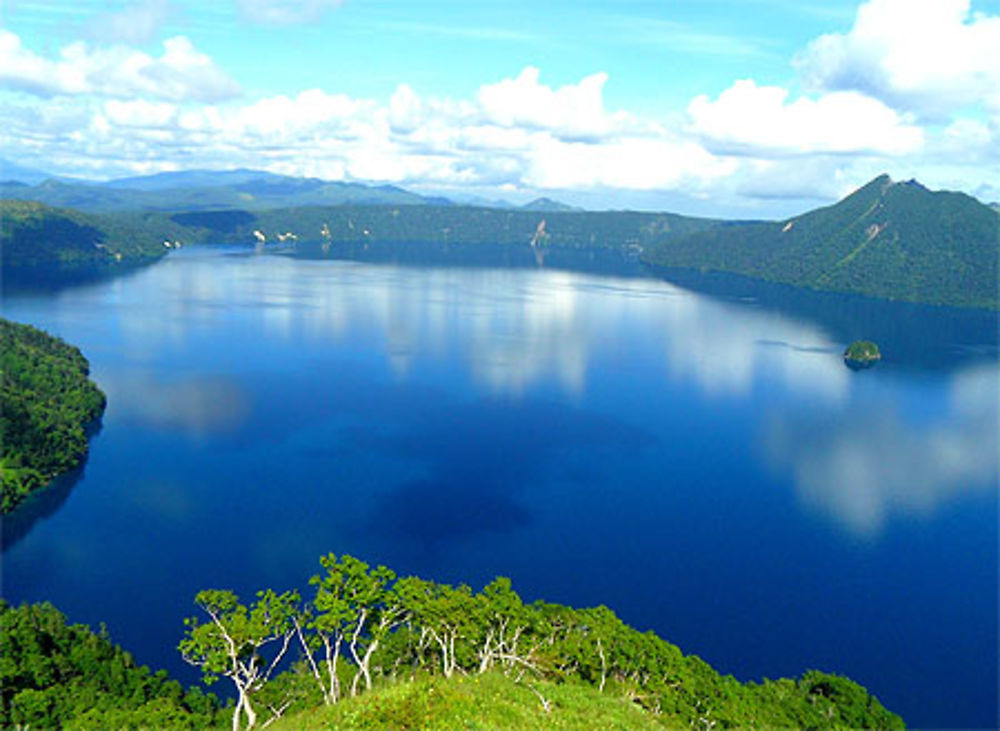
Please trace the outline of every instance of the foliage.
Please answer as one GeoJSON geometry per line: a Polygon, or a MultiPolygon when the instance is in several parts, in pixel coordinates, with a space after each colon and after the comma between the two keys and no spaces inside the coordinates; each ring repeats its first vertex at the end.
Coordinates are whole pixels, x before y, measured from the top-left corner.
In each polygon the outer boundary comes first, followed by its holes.
{"type": "Polygon", "coordinates": [[[257,601],[249,607],[240,603],[236,595],[229,591],[207,590],[197,594],[195,601],[211,619],[201,624],[196,617],[186,620],[188,631],[180,646],[184,661],[203,669],[206,684],[211,684],[220,676],[230,678],[239,694],[233,714],[233,729],[239,730],[241,716],[246,715],[248,729],[256,725],[257,713],[251,700],[263,687],[285,656],[294,632],[293,618],[299,598],[295,592],[276,593],[271,590],[258,592],[257,601]],[[269,658],[264,655],[265,646],[271,651],[269,658]]]}
{"type": "Polygon", "coordinates": [[[199,729],[214,726],[220,714],[217,699],[196,689],[185,690],[163,672],[151,673],[147,667],[137,665],[129,654],[111,642],[105,630],[95,633],[83,625],[68,625],[64,616],[48,603],[12,607],[0,599],[0,727],[44,728],[154,728],[199,729]]]}
{"type": "MultiPolygon", "coordinates": [[[[191,621],[181,648],[189,661],[197,645],[208,676],[248,674],[237,666],[254,657],[265,642],[284,642],[267,666],[272,670],[284,654],[291,634],[298,635],[301,657],[292,669],[275,677],[273,689],[266,687],[267,671],[252,691],[269,697],[270,722],[287,711],[293,724],[312,726],[430,728],[462,726],[532,726],[553,711],[553,701],[568,688],[589,687],[590,692],[645,711],[650,719],[674,725],[722,727],[901,728],[903,722],[860,686],[847,679],[811,670],[800,679],[741,684],[655,635],[628,627],[608,607],[577,609],[541,602],[525,605],[506,578],[497,578],[477,594],[466,585],[452,586],[414,577],[398,578],[384,566],[373,568],[354,557],[329,554],[320,560],[325,572],[312,578],[317,593],[312,604],[294,606],[296,594],[263,592],[257,596],[268,601],[270,623],[253,622],[262,605],[244,608],[230,592],[202,592],[197,599],[216,626],[191,621]],[[514,693],[521,699],[510,708],[482,707],[469,693],[474,677],[507,696],[514,693]],[[352,677],[350,695],[338,691],[352,677]],[[318,712],[316,708],[342,706],[344,710],[318,712]],[[347,645],[350,664],[337,648],[347,645]],[[273,602],[283,599],[279,612],[273,602]]],[[[241,729],[239,705],[233,719],[234,731],[241,729]]],[[[607,720],[609,726],[631,727],[637,724],[607,720]]],[[[256,715],[247,714],[247,729],[255,725],[256,715]]]]}
{"type": "Polygon", "coordinates": [[[88,451],[86,427],[100,416],[105,406],[105,396],[89,378],[89,364],[78,349],[37,329],[0,318],[0,442],[4,445],[0,461],[0,487],[3,513],[9,512],[30,492],[47,484],[53,477],[78,465],[88,451]]]}
{"type": "Polygon", "coordinates": [[[996,213],[966,194],[930,191],[915,182],[894,183],[884,174],[834,205],[781,222],[760,222],[720,226],[664,242],[647,253],[647,260],[654,265],[730,272],[798,286],[931,304],[995,309],[998,305],[997,284],[1000,238],[996,213]]]}

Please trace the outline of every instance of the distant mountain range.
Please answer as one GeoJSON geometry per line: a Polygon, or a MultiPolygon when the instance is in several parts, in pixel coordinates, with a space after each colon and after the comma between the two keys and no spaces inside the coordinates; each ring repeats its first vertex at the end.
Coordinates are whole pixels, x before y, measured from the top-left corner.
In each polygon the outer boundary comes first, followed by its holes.
{"type": "Polygon", "coordinates": [[[997,307],[999,220],[995,211],[966,194],[930,191],[915,181],[895,182],[883,174],[836,204],[779,222],[760,222],[724,225],[663,243],[647,253],[647,261],[656,265],[729,272],[813,289],[850,292],[888,299],[976,307],[997,307]]]}
{"type": "Polygon", "coordinates": [[[519,208],[485,208],[420,195],[392,186],[370,186],[290,177],[249,170],[164,173],[97,184],[50,179],[38,184],[0,183],[0,197],[13,198],[0,204],[0,237],[5,265],[40,264],[50,261],[113,260],[162,255],[177,243],[320,244],[429,243],[450,246],[489,244],[619,250],[654,266],[728,272],[801,287],[922,303],[996,309],[1000,218],[997,210],[961,193],[930,191],[915,181],[895,182],[883,174],[836,204],[781,221],[733,222],[660,213],[582,211],[543,197],[519,208]]]}
{"type": "MultiPolygon", "coordinates": [[[[306,206],[353,205],[427,205],[442,206],[461,205],[446,197],[420,195],[393,185],[372,185],[287,176],[257,170],[241,169],[221,171],[199,170],[156,173],[151,175],[122,178],[106,182],[85,181],[56,177],[0,159],[0,198],[32,201],[94,213],[126,211],[159,211],[239,209],[258,210],[306,206]]],[[[566,211],[581,210],[547,198],[540,198],[523,206],[517,206],[501,201],[478,199],[472,205],[539,211],[566,211]]]]}
{"type": "Polygon", "coordinates": [[[48,179],[57,177],[43,171],[19,165],[4,159],[0,158],[0,181],[8,181],[17,182],[30,185],[40,183],[48,179]]]}

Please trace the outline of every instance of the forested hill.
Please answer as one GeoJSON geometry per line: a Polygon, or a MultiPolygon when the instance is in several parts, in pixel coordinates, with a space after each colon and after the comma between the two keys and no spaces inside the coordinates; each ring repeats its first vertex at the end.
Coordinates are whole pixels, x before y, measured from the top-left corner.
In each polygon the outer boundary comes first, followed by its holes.
{"type": "Polygon", "coordinates": [[[297,242],[334,243],[401,243],[534,245],[580,248],[600,248],[638,251],[654,242],[716,226],[716,221],[667,213],[546,211],[465,206],[405,205],[352,205],[299,207],[257,211],[234,209],[170,213],[128,212],[91,214],[24,201],[0,201],[0,239],[4,265],[114,261],[164,255],[172,245],[199,243],[280,244],[291,245],[297,242]]]}
{"type": "Polygon", "coordinates": [[[0,443],[3,447],[0,463],[0,491],[3,513],[7,513],[32,491],[45,486],[52,478],[77,466],[88,451],[86,427],[103,413],[105,396],[88,377],[89,364],[78,349],[40,330],[0,318],[0,443]]]}
{"type": "Polygon", "coordinates": [[[68,209],[53,208],[42,203],[0,199],[0,253],[4,267],[42,264],[109,263],[162,256],[167,250],[163,243],[166,238],[179,236],[184,230],[164,217],[140,213],[126,213],[114,215],[94,215],[68,209]]]}
{"type": "Polygon", "coordinates": [[[883,174],[836,204],[783,221],[738,224],[716,227],[686,237],[664,241],[645,255],[649,264],[730,272],[803,287],[932,304],[985,308],[997,308],[998,250],[998,216],[989,207],[962,193],[930,191],[915,181],[895,183],[883,174]]]}
{"type": "Polygon", "coordinates": [[[303,207],[252,212],[243,210],[186,212],[172,215],[171,221],[189,228],[197,240],[219,243],[252,243],[263,237],[266,243],[317,242],[437,243],[463,245],[486,244],[507,244],[586,248],[639,249],[656,242],[702,230],[719,223],[711,219],[696,218],[667,213],[509,210],[468,206],[380,206],[303,207]]]}

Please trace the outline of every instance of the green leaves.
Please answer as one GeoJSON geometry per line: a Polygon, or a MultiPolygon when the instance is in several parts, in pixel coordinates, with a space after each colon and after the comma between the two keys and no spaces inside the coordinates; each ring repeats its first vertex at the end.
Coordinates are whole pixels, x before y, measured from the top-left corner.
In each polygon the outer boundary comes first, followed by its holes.
{"type": "Polygon", "coordinates": [[[3,512],[7,513],[31,492],[44,486],[55,476],[77,466],[88,450],[86,426],[102,414],[105,404],[104,394],[88,379],[89,365],[78,349],[37,329],[0,318],[0,441],[3,445],[3,454],[0,458],[0,488],[3,512]]]}
{"type": "Polygon", "coordinates": [[[109,728],[205,728],[213,725],[220,709],[217,699],[194,688],[185,692],[164,673],[151,674],[147,668],[137,666],[130,655],[116,646],[103,634],[96,634],[83,625],[68,625],[64,616],[49,604],[24,605],[15,609],[0,601],[0,727],[29,726],[36,728],[64,727],[109,728]]]}

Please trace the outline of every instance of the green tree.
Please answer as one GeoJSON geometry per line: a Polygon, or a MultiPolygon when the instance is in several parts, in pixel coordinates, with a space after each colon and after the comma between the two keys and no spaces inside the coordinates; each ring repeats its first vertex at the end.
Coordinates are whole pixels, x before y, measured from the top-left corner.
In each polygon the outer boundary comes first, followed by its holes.
{"type": "MultiPolygon", "coordinates": [[[[247,608],[232,591],[206,590],[196,595],[195,602],[208,616],[210,621],[201,623],[196,616],[185,620],[187,630],[179,648],[185,661],[203,669],[205,684],[211,684],[220,677],[227,677],[234,683],[238,696],[232,719],[232,731],[241,731],[241,716],[246,715],[246,729],[256,726],[258,714],[252,703],[252,698],[265,684],[284,658],[295,632],[295,620],[299,612],[299,595],[291,590],[278,594],[271,590],[257,592],[257,601],[247,608]],[[265,648],[270,651],[270,657],[265,656],[265,648]]],[[[269,708],[273,717],[280,716],[286,708],[283,704],[269,708]]]]}

